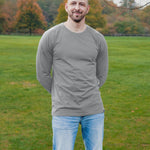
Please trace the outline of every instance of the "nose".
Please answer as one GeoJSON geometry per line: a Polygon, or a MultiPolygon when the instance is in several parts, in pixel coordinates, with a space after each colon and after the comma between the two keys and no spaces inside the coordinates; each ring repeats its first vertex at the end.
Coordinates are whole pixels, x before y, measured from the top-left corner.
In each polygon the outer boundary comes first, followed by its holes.
{"type": "Polygon", "coordinates": [[[79,8],[79,4],[76,4],[75,9],[78,10],[79,10],[80,6],[79,8]]]}

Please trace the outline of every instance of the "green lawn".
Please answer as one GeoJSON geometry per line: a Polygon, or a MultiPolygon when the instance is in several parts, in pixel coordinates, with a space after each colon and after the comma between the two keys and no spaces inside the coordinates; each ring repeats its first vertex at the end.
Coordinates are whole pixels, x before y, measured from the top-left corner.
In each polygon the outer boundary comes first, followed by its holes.
{"type": "MultiPolygon", "coordinates": [[[[50,96],[46,90],[40,85],[36,79],[35,66],[35,62],[37,47],[40,37],[38,36],[1,36],[0,37],[0,150],[52,150],[52,138],[51,115],[51,103],[50,96]]],[[[109,50],[109,72],[107,80],[101,90],[103,101],[105,108],[105,127],[104,146],[104,150],[150,150],[150,81],[150,37],[106,37],[109,50]]],[[[84,150],[80,128],[79,129],[75,145],[75,150],[84,150]]]]}

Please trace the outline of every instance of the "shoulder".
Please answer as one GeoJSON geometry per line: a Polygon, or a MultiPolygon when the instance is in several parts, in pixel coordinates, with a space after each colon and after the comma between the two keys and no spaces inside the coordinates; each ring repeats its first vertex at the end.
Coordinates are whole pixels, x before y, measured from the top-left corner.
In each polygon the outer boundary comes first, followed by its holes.
{"type": "Polygon", "coordinates": [[[104,38],[103,34],[99,32],[93,28],[87,25],[88,29],[88,30],[93,37],[98,38],[104,38]]]}
{"type": "Polygon", "coordinates": [[[104,42],[105,42],[105,40],[104,35],[93,28],[87,25],[88,31],[96,43],[97,44],[99,45],[100,44],[104,42]]]}
{"type": "Polygon", "coordinates": [[[61,24],[58,24],[52,27],[45,32],[54,32],[59,30],[63,27],[63,23],[59,23],[61,24]]]}
{"type": "Polygon", "coordinates": [[[89,26],[88,25],[88,30],[90,34],[94,40],[96,44],[96,46],[97,44],[99,48],[100,46],[101,51],[103,49],[107,49],[107,44],[103,34],[99,32],[93,28],[89,26]]]}
{"type": "Polygon", "coordinates": [[[56,25],[52,27],[46,31],[45,32],[44,34],[47,34],[48,36],[53,35],[59,33],[60,29],[61,31],[63,27],[63,23],[56,25]]]}
{"type": "Polygon", "coordinates": [[[41,39],[45,40],[49,43],[55,43],[56,38],[57,38],[60,33],[60,29],[61,31],[63,27],[63,23],[56,25],[52,27],[44,32],[41,39]]]}
{"type": "Polygon", "coordinates": [[[57,36],[58,35],[60,30],[61,30],[63,24],[59,24],[55,26],[54,26],[43,33],[43,34],[40,40],[40,44],[44,45],[48,45],[47,46],[52,48],[53,47],[54,47],[57,36]]]}

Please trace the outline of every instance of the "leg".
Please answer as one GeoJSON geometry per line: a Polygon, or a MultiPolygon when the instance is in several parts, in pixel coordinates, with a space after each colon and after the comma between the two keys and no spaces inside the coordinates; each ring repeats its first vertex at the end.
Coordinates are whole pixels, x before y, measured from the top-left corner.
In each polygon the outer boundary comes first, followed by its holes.
{"type": "Polygon", "coordinates": [[[80,120],[79,117],[67,117],[59,116],[61,117],[57,116],[58,117],[54,116],[52,120],[53,134],[53,150],[72,150],[74,149],[74,145],[78,129],[79,121],[80,120]]]}
{"type": "Polygon", "coordinates": [[[86,150],[102,150],[103,148],[103,143],[104,127],[104,113],[100,113],[102,114],[99,114],[88,116],[83,117],[82,122],[81,120],[82,130],[82,134],[86,150]]]}

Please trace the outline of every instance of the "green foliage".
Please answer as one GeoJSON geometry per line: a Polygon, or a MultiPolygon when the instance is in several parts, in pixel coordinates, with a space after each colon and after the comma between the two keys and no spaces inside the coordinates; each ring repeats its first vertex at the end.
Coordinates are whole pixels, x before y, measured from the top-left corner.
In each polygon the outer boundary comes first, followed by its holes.
{"type": "Polygon", "coordinates": [[[5,20],[4,16],[2,15],[2,11],[1,11],[4,1],[5,0],[0,0],[0,33],[2,33],[3,29],[4,22],[5,20]]]}
{"type": "Polygon", "coordinates": [[[3,5],[4,1],[5,0],[0,0],[0,7],[3,5]]]}
{"type": "Polygon", "coordinates": [[[65,2],[64,2],[62,3],[61,3],[58,10],[58,14],[55,19],[54,22],[54,24],[58,24],[66,21],[67,19],[67,12],[65,10],[65,2]]]}
{"type": "Polygon", "coordinates": [[[17,26],[18,30],[24,29],[23,30],[28,28],[30,33],[31,34],[33,30],[39,27],[43,27],[43,25],[38,16],[38,14],[32,13],[33,12],[29,10],[27,11],[26,12],[21,14],[20,19],[19,18],[16,28],[17,26]]]}
{"type": "Polygon", "coordinates": [[[4,32],[3,31],[3,27],[5,20],[3,16],[0,16],[0,33],[4,32]]]}
{"type": "Polygon", "coordinates": [[[16,21],[16,26],[18,30],[19,31],[23,32],[27,29],[30,34],[31,35],[34,30],[38,28],[44,28],[46,25],[46,21],[45,23],[44,17],[42,13],[42,11],[38,4],[37,5],[36,0],[18,0],[18,11],[16,16],[17,22],[16,21]]]}
{"type": "MultiPolygon", "coordinates": [[[[40,39],[40,36],[0,36],[0,65],[1,63],[0,72],[0,129],[1,130],[0,137],[0,150],[52,150],[52,133],[51,118],[52,120],[51,111],[51,98],[47,91],[37,82],[35,61],[38,43],[40,39]]],[[[150,80],[149,76],[150,72],[149,66],[150,62],[150,43],[149,45],[150,37],[105,37],[108,44],[109,52],[109,71],[107,80],[103,87],[100,89],[105,109],[105,120],[104,143],[104,150],[150,150],[150,144],[149,137],[150,129],[150,117],[149,100],[150,94],[149,90],[150,84],[150,80]]],[[[84,150],[84,146],[82,140],[81,129],[79,126],[79,131],[76,139],[75,150],[84,150]]]]}
{"type": "Polygon", "coordinates": [[[150,24],[150,18],[149,13],[150,15],[150,5],[148,6],[142,10],[141,19],[143,22],[148,24],[149,26],[150,24]]]}
{"type": "Polygon", "coordinates": [[[116,7],[116,4],[113,3],[113,2],[110,1],[111,4],[112,6],[106,4],[106,2],[104,0],[99,0],[100,4],[101,4],[101,6],[103,9],[102,9],[102,14],[106,14],[109,15],[116,12],[116,8],[115,8],[116,7]],[[115,7],[112,7],[112,6],[115,6],[115,7]]]}
{"type": "MultiPolygon", "coordinates": [[[[26,4],[30,1],[38,2],[39,6],[35,8],[37,8],[38,12],[28,11],[27,14],[22,10],[21,11],[17,10],[17,0],[0,0],[0,33],[5,33],[18,32],[24,32],[22,33],[30,32],[43,33],[43,31],[52,26],[61,22],[63,22],[67,20],[67,14],[64,8],[64,5],[63,0],[20,0],[20,2],[25,3],[22,5],[26,6],[26,4]],[[28,17],[30,17],[30,19],[24,19],[28,17]],[[28,28],[32,23],[32,27],[28,28]],[[35,25],[32,21],[36,22],[36,24],[35,25]],[[33,15],[33,21],[31,18],[33,15]],[[29,23],[25,23],[26,20],[29,23]],[[20,14],[20,19],[19,16],[19,12],[20,14]],[[16,23],[17,25],[17,30],[16,27],[16,23]],[[18,23],[15,22],[17,21],[18,23]]],[[[89,14],[88,14],[86,19],[86,23],[100,31],[104,34],[115,34],[120,33],[141,34],[149,34],[150,32],[150,19],[149,14],[150,6],[146,6],[146,7],[142,9],[134,10],[119,9],[110,6],[105,3],[104,0],[89,0],[91,7],[89,14]],[[119,25],[122,24],[125,23],[125,25],[119,25]],[[123,28],[125,29],[123,32],[123,28]],[[128,27],[125,26],[129,25],[128,27]],[[131,24],[130,22],[131,19],[131,24]],[[117,27],[116,25],[117,22],[117,27]],[[133,24],[135,23],[136,25],[133,24]]],[[[134,0],[129,0],[129,7],[132,7],[137,5],[136,1],[134,0]]],[[[122,1],[122,5],[127,6],[126,1],[122,1]]],[[[112,3],[112,5],[116,6],[116,5],[112,3]]]]}
{"type": "Polygon", "coordinates": [[[126,34],[135,34],[140,33],[138,34],[142,33],[141,34],[145,31],[142,30],[144,30],[141,24],[140,24],[135,20],[124,20],[126,21],[117,22],[113,25],[116,27],[116,31],[119,33],[126,34]]]}
{"type": "Polygon", "coordinates": [[[58,11],[57,10],[60,4],[63,0],[39,0],[37,1],[43,11],[44,17],[45,15],[46,21],[49,22],[47,23],[51,25],[53,22],[58,13],[58,11]]]}
{"type": "Polygon", "coordinates": [[[90,10],[88,14],[87,15],[86,20],[87,24],[94,28],[104,27],[106,25],[106,21],[104,16],[103,16],[101,12],[102,12],[102,8],[100,3],[99,0],[91,0],[89,1],[90,9],[90,10]]]}

